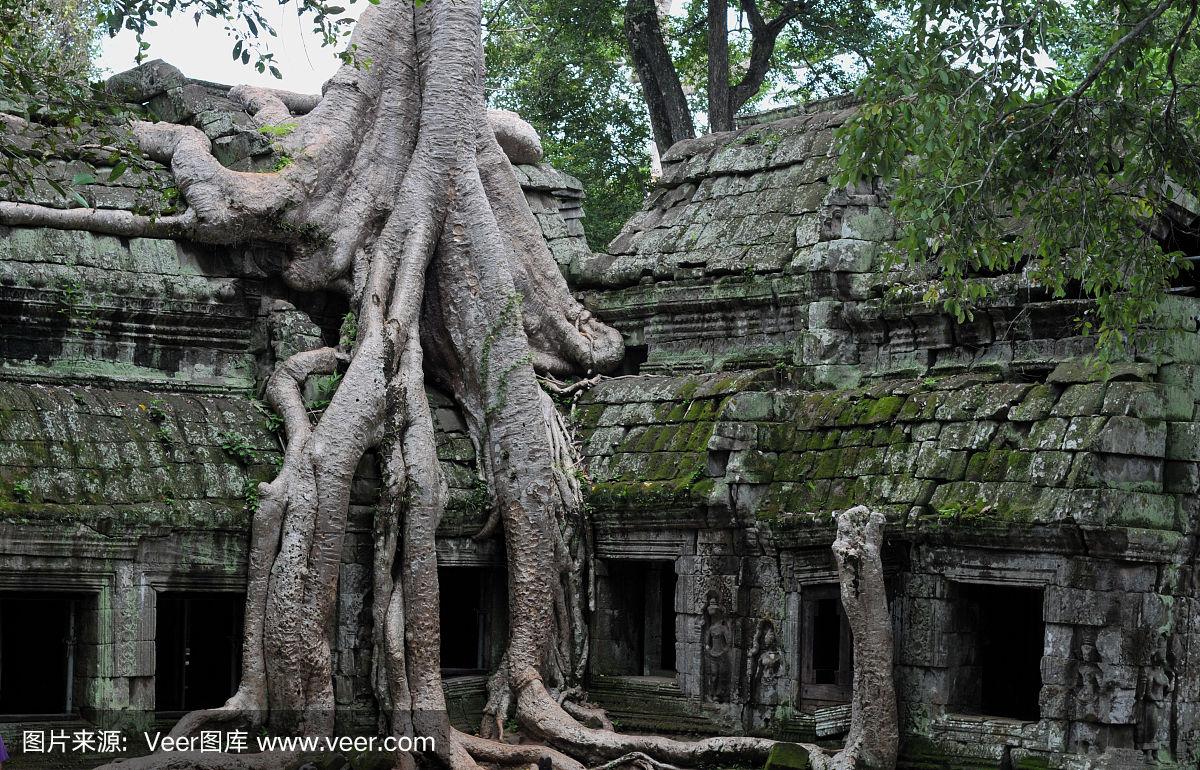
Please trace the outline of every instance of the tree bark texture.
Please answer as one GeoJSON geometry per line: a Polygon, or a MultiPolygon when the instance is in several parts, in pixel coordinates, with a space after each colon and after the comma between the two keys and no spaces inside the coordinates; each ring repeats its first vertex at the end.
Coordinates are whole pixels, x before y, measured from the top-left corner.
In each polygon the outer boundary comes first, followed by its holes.
{"type": "Polygon", "coordinates": [[[630,53],[643,91],[658,152],[661,156],[676,142],[695,137],[694,122],[678,74],[663,35],[655,0],[627,0],[624,13],[624,25],[630,53]]]}
{"type": "Polygon", "coordinates": [[[707,64],[708,116],[710,131],[715,132],[730,131],[734,129],[734,117],[735,107],[731,100],[729,64],[728,19],[728,0],[707,0],[707,46],[708,60],[707,64]]]}
{"type": "Polygon", "coordinates": [[[808,746],[814,770],[851,770],[858,768],[889,770],[896,766],[899,742],[897,705],[893,677],[893,634],[881,556],[885,517],[860,505],[836,514],[837,535],[832,547],[838,568],[842,604],[851,630],[854,661],[850,728],[842,749],[830,757],[817,747],[808,746]]]}

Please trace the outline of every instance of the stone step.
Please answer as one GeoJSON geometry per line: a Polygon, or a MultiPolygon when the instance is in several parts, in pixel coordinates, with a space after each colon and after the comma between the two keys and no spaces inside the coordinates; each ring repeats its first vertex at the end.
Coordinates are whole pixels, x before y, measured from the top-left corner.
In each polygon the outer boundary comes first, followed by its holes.
{"type": "Polygon", "coordinates": [[[718,707],[684,695],[674,677],[592,676],[589,697],[605,709],[619,729],[657,731],[676,733],[696,733],[711,734],[728,732],[728,726],[723,724],[718,707]]]}

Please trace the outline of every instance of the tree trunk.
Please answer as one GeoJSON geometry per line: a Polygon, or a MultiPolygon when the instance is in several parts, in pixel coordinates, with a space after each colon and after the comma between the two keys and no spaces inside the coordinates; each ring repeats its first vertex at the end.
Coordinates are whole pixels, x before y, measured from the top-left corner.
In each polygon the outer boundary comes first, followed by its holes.
{"type": "Polygon", "coordinates": [[[662,156],[676,142],[696,137],[691,113],[679,77],[663,36],[655,0],[627,0],[624,15],[624,24],[630,52],[643,92],[658,152],[662,156]]]}
{"type": "Polygon", "coordinates": [[[730,131],[734,129],[734,107],[731,97],[729,73],[728,8],[726,0],[708,0],[707,7],[708,24],[707,35],[708,69],[707,83],[708,95],[708,115],[710,131],[715,132],[730,131]]]}
{"type": "Polygon", "coordinates": [[[898,715],[893,677],[893,635],[881,557],[885,517],[860,505],[837,514],[837,536],[832,547],[838,567],[842,602],[852,634],[854,668],[850,727],[842,750],[830,757],[817,747],[808,746],[814,770],[853,770],[857,768],[888,770],[895,767],[898,753],[898,715]]]}

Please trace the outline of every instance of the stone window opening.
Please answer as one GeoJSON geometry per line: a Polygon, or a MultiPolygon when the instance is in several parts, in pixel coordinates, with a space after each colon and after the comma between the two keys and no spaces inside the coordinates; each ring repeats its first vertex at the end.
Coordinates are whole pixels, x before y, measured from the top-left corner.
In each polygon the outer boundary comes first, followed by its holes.
{"type": "Polygon", "coordinates": [[[641,366],[647,362],[648,358],[648,346],[644,344],[640,345],[627,344],[625,348],[625,355],[622,361],[617,375],[637,375],[640,371],[641,366]]]}
{"type": "Polygon", "coordinates": [[[506,635],[502,629],[494,628],[493,619],[504,615],[506,598],[505,582],[501,571],[484,567],[438,566],[440,604],[439,613],[441,632],[441,670],[444,677],[487,673],[498,658],[493,649],[506,635]]]}
{"type": "Polygon", "coordinates": [[[74,715],[79,709],[79,680],[83,674],[79,649],[86,616],[88,597],[76,594],[33,592],[0,593],[0,713],[7,717],[20,716],[58,717],[74,715]]]}
{"type": "Polygon", "coordinates": [[[1037,587],[983,584],[953,584],[951,596],[954,603],[952,637],[956,637],[950,647],[955,653],[951,668],[952,710],[961,713],[1036,722],[1040,717],[1041,659],[1044,653],[1045,627],[1043,619],[1043,591],[1037,587]]]}
{"type": "Polygon", "coordinates": [[[839,586],[833,585],[805,586],[801,595],[802,608],[801,647],[801,706],[812,707],[849,703],[853,678],[853,652],[850,628],[841,604],[839,586]]]}
{"type": "Polygon", "coordinates": [[[155,613],[155,710],[161,713],[180,712],[220,706],[236,692],[241,672],[241,649],[245,599],[243,594],[228,592],[168,592],[157,594],[155,613]]]}
{"type": "Polygon", "coordinates": [[[623,676],[675,677],[676,671],[676,621],[675,602],[677,579],[673,561],[627,561],[605,560],[605,572],[600,577],[597,626],[593,641],[593,669],[596,673],[623,676]]]}

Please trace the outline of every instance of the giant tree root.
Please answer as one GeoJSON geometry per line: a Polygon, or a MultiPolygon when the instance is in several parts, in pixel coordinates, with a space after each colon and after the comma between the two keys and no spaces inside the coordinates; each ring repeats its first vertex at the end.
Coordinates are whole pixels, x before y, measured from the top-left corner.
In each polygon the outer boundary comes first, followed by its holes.
{"type": "Polygon", "coordinates": [[[893,660],[893,635],[881,557],[885,516],[860,505],[836,514],[837,535],[832,547],[838,567],[842,602],[851,629],[854,658],[851,721],[843,749],[830,756],[818,747],[807,745],[814,770],[852,770],[856,768],[874,768],[888,770],[895,767],[899,742],[897,706],[892,672],[893,660]]]}
{"type": "MultiPolygon", "coordinates": [[[[282,416],[288,441],[279,475],[263,487],[251,530],[242,678],[238,692],[223,708],[188,715],[173,734],[194,734],[211,726],[264,724],[280,735],[330,735],[335,714],[330,637],[352,480],[363,455],[377,451],[383,462],[383,493],[375,516],[374,687],[389,733],[434,736],[441,764],[470,770],[479,761],[512,764],[547,755],[560,770],[581,770],[583,761],[694,764],[763,760],[772,741],[731,737],[695,741],[617,734],[589,709],[572,709],[599,728],[584,726],[550,694],[577,686],[586,662],[586,613],[591,547],[568,435],[534,373],[603,372],[622,358],[621,335],[594,318],[573,298],[527,205],[511,162],[536,162],[541,148],[534,131],[513,115],[489,115],[485,107],[478,0],[383,0],[364,11],[352,38],[365,68],[343,67],[326,85],[320,100],[245,86],[230,91],[259,122],[295,124],[278,143],[292,162],[277,173],[236,172],[219,165],[199,129],[162,123],[134,123],[133,135],[148,156],[169,166],[188,209],[167,221],[110,212],[50,209],[19,203],[0,204],[0,223],[85,228],[128,235],[184,237],[211,243],[270,242],[288,253],[281,277],[295,290],[344,292],[357,318],[358,338],[347,348],[320,348],[277,363],[265,394],[282,416]],[[453,394],[467,422],[495,514],[483,536],[503,531],[508,564],[510,633],[503,664],[492,680],[487,733],[498,735],[512,705],[519,724],[555,748],[531,749],[463,735],[448,724],[440,679],[437,570],[434,536],[447,500],[425,388],[428,381],[453,394]],[[329,405],[314,423],[298,395],[311,374],[345,370],[329,405]]],[[[881,691],[890,674],[890,656],[870,639],[887,612],[877,558],[878,526],[862,538],[858,514],[839,517],[839,562],[857,649],[856,685],[881,691]]],[[[268,767],[265,757],[189,758],[164,753],[124,767],[268,767]]],[[[887,748],[861,727],[876,711],[857,696],[853,750],[874,762],[887,748]]],[[[396,756],[396,767],[411,768],[411,756],[396,756]]]]}

